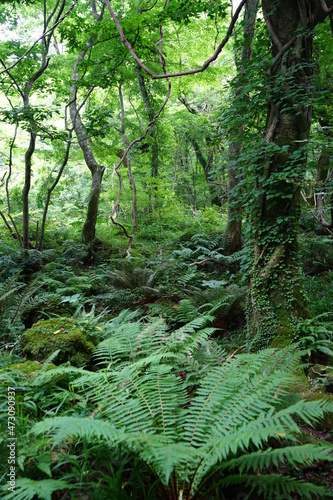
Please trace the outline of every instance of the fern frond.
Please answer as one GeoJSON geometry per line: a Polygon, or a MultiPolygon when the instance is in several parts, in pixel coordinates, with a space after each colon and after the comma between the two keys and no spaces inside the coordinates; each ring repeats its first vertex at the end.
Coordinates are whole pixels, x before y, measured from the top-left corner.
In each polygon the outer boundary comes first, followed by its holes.
{"type": "Polygon", "coordinates": [[[328,443],[324,443],[321,445],[312,445],[288,446],[283,448],[279,448],[256,451],[234,459],[229,460],[221,465],[221,469],[238,469],[240,473],[259,470],[261,471],[273,465],[278,468],[280,464],[287,464],[292,467],[305,464],[310,465],[317,461],[333,461],[333,445],[328,443]]]}
{"type": "Polygon", "coordinates": [[[252,487],[252,491],[256,490],[258,495],[262,495],[266,498],[278,498],[285,495],[296,494],[302,499],[325,498],[323,499],[331,498],[332,494],[325,487],[306,482],[290,476],[275,474],[247,475],[244,474],[240,475],[229,475],[220,481],[219,484],[222,487],[237,484],[243,484],[252,487]]]}
{"type": "Polygon", "coordinates": [[[63,480],[56,480],[52,479],[40,480],[36,481],[26,478],[18,478],[16,481],[15,491],[7,494],[3,497],[6,500],[32,500],[36,497],[41,500],[52,500],[52,494],[57,491],[71,488],[74,487],[67,482],[63,480]]]}
{"type": "Polygon", "coordinates": [[[85,417],[84,418],[65,416],[60,417],[48,418],[41,422],[36,423],[33,430],[35,435],[46,434],[53,436],[54,447],[71,437],[76,437],[80,439],[85,438],[89,440],[98,439],[102,439],[111,443],[112,444],[119,441],[119,433],[115,432],[114,426],[110,423],[102,420],[85,417]]]}

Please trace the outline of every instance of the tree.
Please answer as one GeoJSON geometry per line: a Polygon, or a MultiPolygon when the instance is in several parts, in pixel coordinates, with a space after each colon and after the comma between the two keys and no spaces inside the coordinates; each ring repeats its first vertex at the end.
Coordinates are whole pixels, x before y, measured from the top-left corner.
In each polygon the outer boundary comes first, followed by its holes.
{"type": "MultiPolygon", "coordinates": [[[[97,35],[92,35],[86,43],[86,48],[80,52],[74,65],[72,71],[72,77],[73,83],[70,92],[70,102],[69,107],[71,120],[78,140],[79,145],[82,151],[86,165],[90,171],[92,179],[85,222],[82,229],[82,239],[84,243],[91,244],[95,239],[96,225],[98,213],[98,208],[101,189],[101,185],[105,167],[99,164],[93,152],[90,139],[85,132],[80,115],[80,109],[94,87],[91,88],[82,104],[79,106],[77,100],[79,77],[78,67],[83,61],[87,53],[91,51],[97,39],[97,35]]],[[[99,22],[103,19],[104,9],[104,3],[99,14],[97,13],[95,1],[91,0],[91,8],[95,20],[99,22]]]]}
{"type": "MultiPolygon", "coordinates": [[[[301,277],[298,266],[297,238],[300,208],[300,195],[299,182],[304,176],[307,155],[306,150],[311,124],[311,107],[313,71],[312,60],[314,29],[317,24],[323,22],[333,9],[333,1],[317,0],[263,0],[262,7],[265,20],[271,39],[272,47],[272,57],[269,68],[268,89],[268,108],[266,121],[265,140],[253,169],[254,191],[249,212],[250,234],[249,245],[253,245],[252,269],[250,279],[249,308],[249,336],[251,344],[261,348],[275,338],[279,339],[291,336],[295,321],[308,315],[308,311],[301,284],[301,277]]],[[[138,64],[154,79],[183,76],[202,72],[216,59],[229,39],[242,8],[247,0],[241,2],[230,23],[226,36],[216,49],[213,55],[198,68],[166,74],[156,74],[142,62],[127,39],[108,0],[105,1],[119,32],[122,41],[138,64]]]]}
{"type": "Polygon", "coordinates": [[[262,347],[274,338],[276,343],[292,338],[294,322],[309,315],[303,292],[298,260],[297,240],[300,211],[300,182],[304,177],[306,168],[307,146],[311,124],[313,77],[312,52],[315,26],[326,18],[328,13],[323,6],[325,2],[319,1],[307,2],[303,0],[263,0],[262,5],[265,20],[272,42],[272,58],[269,70],[268,86],[269,92],[265,136],[265,159],[257,164],[255,178],[257,194],[251,209],[250,219],[254,257],[251,275],[249,305],[249,332],[252,344],[262,347]]]}
{"type": "MultiPolygon", "coordinates": [[[[244,125],[239,125],[237,130],[231,129],[230,134],[228,172],[228,215],[226,228],[224,234],[224,247],[228,253],[232,253],[241,249],[243,245],[242,228],[243,209],[241,195],[239,191],[239,186],[241,175],[241,167],[239,164],[239,158],[242,147],[241,136],[244,125]]],[[[237,59],[237,50],[236,48],[235,58],[238,75],[236,77],[236,83],[235,100],[239,97],[242,83],[239,81],[239,77],[245,77],[246,69],[252,59],[255,23],[259,4],[259,0],[254,0],[245,4],[243,37],[240,62],[237,59]]]]}
{"type": "MultiPolygon", "coordinates": [[[[50,59],[49,53],[51,42],[57,27],[69,14],[76,4],[72,4],[65,12],[66,0],[62,0],[48,6],[44,1],[43,8],[43,29],[42,36],[14,63],[10,65],[0,59],[1,63],[4,68],[2,72],[6,74],[11,83],[9,89],[13,87],[22,100],[23,107],[15,107],[12,103],[6,91],[6,96],[11,108],[10,113],[3,113],[10,123],[15,123],[18,128],[19,122],[23,123],[29,135],[29,144],[25,153],[24,178],[24,183],[22,191],[22,235],[19,234],[15,223],[11,216],[11,209],[9,200],[8,183],[6,187],[7,194],[8,216],[15,230],[11,228],[3,213],[1,215],[7,227],[15,237],[16,234],[23,249],[28,249],[34,246],[30,240],[29,231],[30,227],[29,204],[29,194],[31,186],[32,170],[32,161],[35,151],[38,134],[45,129],[42,121],[48,118],[50,113],[41,107],[31,105],[31,93],[33,88],[43,76],[49,65],[50,59]],[[26,55],[31,52],[33,55],[33,62],[28,67],[28,74],[31,73],[26,80],[24,70],[21,76],[23,81],[20,81],[17,76],[13,75],[12,68],[16,67],[26,55]]],[[[16,135],[17,128],[16,128],[14,137],[10,147],[9,164],[9,170],[11,175],[12,157],[12,151],[16,135]]],[[[36,238],[36,245],[37,247],[38,232],[36,238]]],[[[45,227],[45,219],[42,226],[45,227]]]]}

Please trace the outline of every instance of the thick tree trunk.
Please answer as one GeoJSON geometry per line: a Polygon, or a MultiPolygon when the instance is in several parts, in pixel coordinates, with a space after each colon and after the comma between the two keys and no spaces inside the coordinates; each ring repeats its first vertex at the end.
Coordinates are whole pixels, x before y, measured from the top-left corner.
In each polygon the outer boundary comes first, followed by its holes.
{"type": "Polygon", "coordinates": [[[309,313],[303,292],[297,252],[298,223],[300,212],[300,190],[296,180],[303,177],[306,169],[306,146],[309,135],[311,123],[312,59],[312,30],[317,20],[323,17],[314,18],[308,0],[263,0],[262,4],[265,20],[273,42],[273,59],[269,83],[270,93],[266,125],[266,141],[269,146],[266,151],[266,158],[257,175],[257,185],[260,195],[253,209],[251,218],[254,253],[254,259],[250,286],[249,305],[249,339],[251,347],[260,348],[268,344],[279,345],[291,342],[295,323],[300,318],[307,317],[309,313]]]}
{"type": "Polygon", "coordinates": [[[104,171],[104,167],[99,166],[94,169],[90,169],[92,176],[92,180],[87,210],[86,217],[83,227],[82,232],[82,239],[84,243],[88,244],[92,243],[95,239],[96,229],[96,225],[98,213],[99,200],[100,196],[102,179],[104,171]]]}
{"type": "MultiPolygon", "coordinates": [[[[241,167],[237,165],[237,161],[242,149],[241,136],[244,126],[240,126],[237,134],[238,138],[231,140],[229,147],[228,182],[228,208],[227,223],[223,238],[223,247],[226,252],[231,254],[241,249],[243,245],[242,229],[243,209],[240,199],[240,193],[237,187],[241,179],[241,167]]],[[[243,41],[240,65],[238,68],[239,75],[243,76],[246,70],[246,66],[252,58],[254,34],[256,18],[259,2],[259,0],[251,0],[245,4],[243,41]]],[[[235,98],[239,97],[241,91],[237,91],[235,98]]]]}

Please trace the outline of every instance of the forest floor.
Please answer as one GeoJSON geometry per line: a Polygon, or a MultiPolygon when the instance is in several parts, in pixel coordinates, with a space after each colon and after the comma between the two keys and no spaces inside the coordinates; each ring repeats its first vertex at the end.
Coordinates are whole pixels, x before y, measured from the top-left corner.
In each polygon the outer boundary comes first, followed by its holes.
{"type": "MultiPolygon", "coordinates": [[[[246,302],[247,290],[246,275],[240,270],[246,256],[243,250],[231,256],[224,255],[219,233],[192,234],[188,232],[163,248],[148,239],[134,242],[132,256],[126,258],[126,248],[101,242],[89,247],[73,241],[65,241],[55,249],[47,249],[43,253],[31,251],[25,261],[19,251],[3,251],[1,261],[3,283],[0,292],[2,348],[0,356],[2,383],[6,385],[11,376],[17,386],[25,387],[20,393],[17,409],[20,421],[16,429],[23,437],[27,430],[46,415],[54,413],[54,403],[64,409],[77,404],[75,395],[68,383],[61,386],[63,400],[57,396],[50,406],[43,398],[50,397],[48,390],[39,393],[32,380],[41,372],[65,363],[95,371],[96,367],[90,357],[95,346],[107,339],[118,315],[135,311],[133,318],[149,324],[150,319],[159,317],[167,324],[170,331],[175,331],[206,313],[213,315],[211,337],[231,357],[246,350],[246,302]],[[74,340],[71,348],[65,349],[63,345],[71,335],[74,340]],[[41,341],[42,335],[48,335],[46,344],[41,341]],[[52,356],[59,348],[64,354],[52,356]]],[[[332,402],[333,344],[333,241],[311,234],[300,237],[300,249],[304,274],[304,282],[312,317],[303,328],[308,356],[306,366],[292,392],[310,402],[320,397],[332,402]]],[[[333,492],[333,474],[330,464],[320,462],[292,468],[293,477],[321,485],[333,492]]],[[[37,460],[37,466],[26,442],[20,454],[19,463],[23,476],[38,480],[50,478],[54,459],[37,460]]],[[[311,426],[300,422],[301,434],[298,439],[303,443],[333,443],[333,425],[332,414],[311,426]]],[[[227,488],[221,498],[261,498],[259,493],[242,496],[247,490],[227,488]]],[[[68,465],[57,465],[58,478],[74,475],[80,481],[68,465]]],[[[89,496],[58,496],[55,492],[51,498],[107,498],[94,493],[89,496]]],[[[291,473],[288,463],[277,468],[279,473],[291,473]]],[[[129,483],[133,484],[133,474],[124,473],[129,483]]],[[[37,454],[43,455],[40,442],[36,444],[37,454]]],[[[180,370],[177,375],[186,379],[187,373],[180,370]]],[[[1,444],[1,452],[5,454],[4,439],[1,444]]],[[[141,498],[137,491],[130,498],[141,498]]],[[[288,498],[303,498],[292,493],[288,498]]],[[[68,453],[76,455],[73,447],[68,453]]],[[[147,478],[147,470],[142,474],[147,478]]]]}

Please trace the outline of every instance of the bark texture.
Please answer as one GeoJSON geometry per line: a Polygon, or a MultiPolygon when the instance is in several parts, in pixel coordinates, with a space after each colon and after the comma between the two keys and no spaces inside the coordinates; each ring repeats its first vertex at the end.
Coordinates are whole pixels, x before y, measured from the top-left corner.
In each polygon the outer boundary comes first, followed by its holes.
{"type": "Polygon", "coordinates": [[[297,239],[300,210],[300,190],[296,179],[302,178],[306,164],[306,153],[305,149],[311,126],[312,59],[313,29],[316,23],[322,21],[325,17],[319,8],[321,2],[310,2],[306,0],[262,0],[263,13],[272,41],[272,61],[269,82],[269,98],[266,125],[266,143],[271,146],[266,151],[266,157],[258,174],[257,188],[260,194],[252,213],[254,256],[249,298],[249,337],[250,345],[260,348],[270,343],[277,346],[291,341],[296,320],[309,316],[307,304],[303,293],[297,255],[297,239]]]}
{"type": "Polygon", "coordinates": [[[78,66],[83,60],[89,48],[92,47],[94,40],[90,39],[87,44],[87,49],[80,52],[72,71],[73,84],[71,88],[69,110],[72,123],[74,129],[87,166],[91,173],[91,185],[86,216],[82,231],[82,239],[84,243],[89,244],[95,240],[96,226],[98,212],[98,208],[101,189],[101,185],[105,167],[99,164],[95,157],[90,144],[90,140],[85,133],[80,115],[79,108],[77,104],[77,85],[76,83],[79,79],[78,66]]]}
{"type": "MultiPolygon", "coordinates": [[[[141,71],[141,67],[137,67],[136,71],[137,75],[140,92],[143,101],[148,115],[149,121],[153,120],[155,114],[151,99],[148,94],[144,78],[141,71]]],[[[157,130],[155,124],[150,130],[149,134],[152,138],[151,153],[151,177],[158,177],[159,163],[159,151],[157,139],[157,130]]]]}
{"type": "MultiPolygon", "coordinates": [[[[237,161],[242,149],[241,136],[244,127],[240,126],[238,131],[231,132],[231,138],[234,134],[239,139],[232,139],[229,146],[228,183],[228,212],[227,223],[223,239],[223,247],[226,252],[231,254],[241,249],[243,245],[242,228],[243,208],[240,199],[240,193],[237,188],[241,178],[241,167],[237,165],[237,161]]],[[[248,0],[245,5],[244,18],[244,26],[242,52],[240,62],[237,61],[239,75],[243,77],[245,74],[245,67],[252,58],[255,25],[259,3],[259,0],[248,0]]],[[[236,92],[235,99],[239,97],[241,90],[236,92]]]]}

